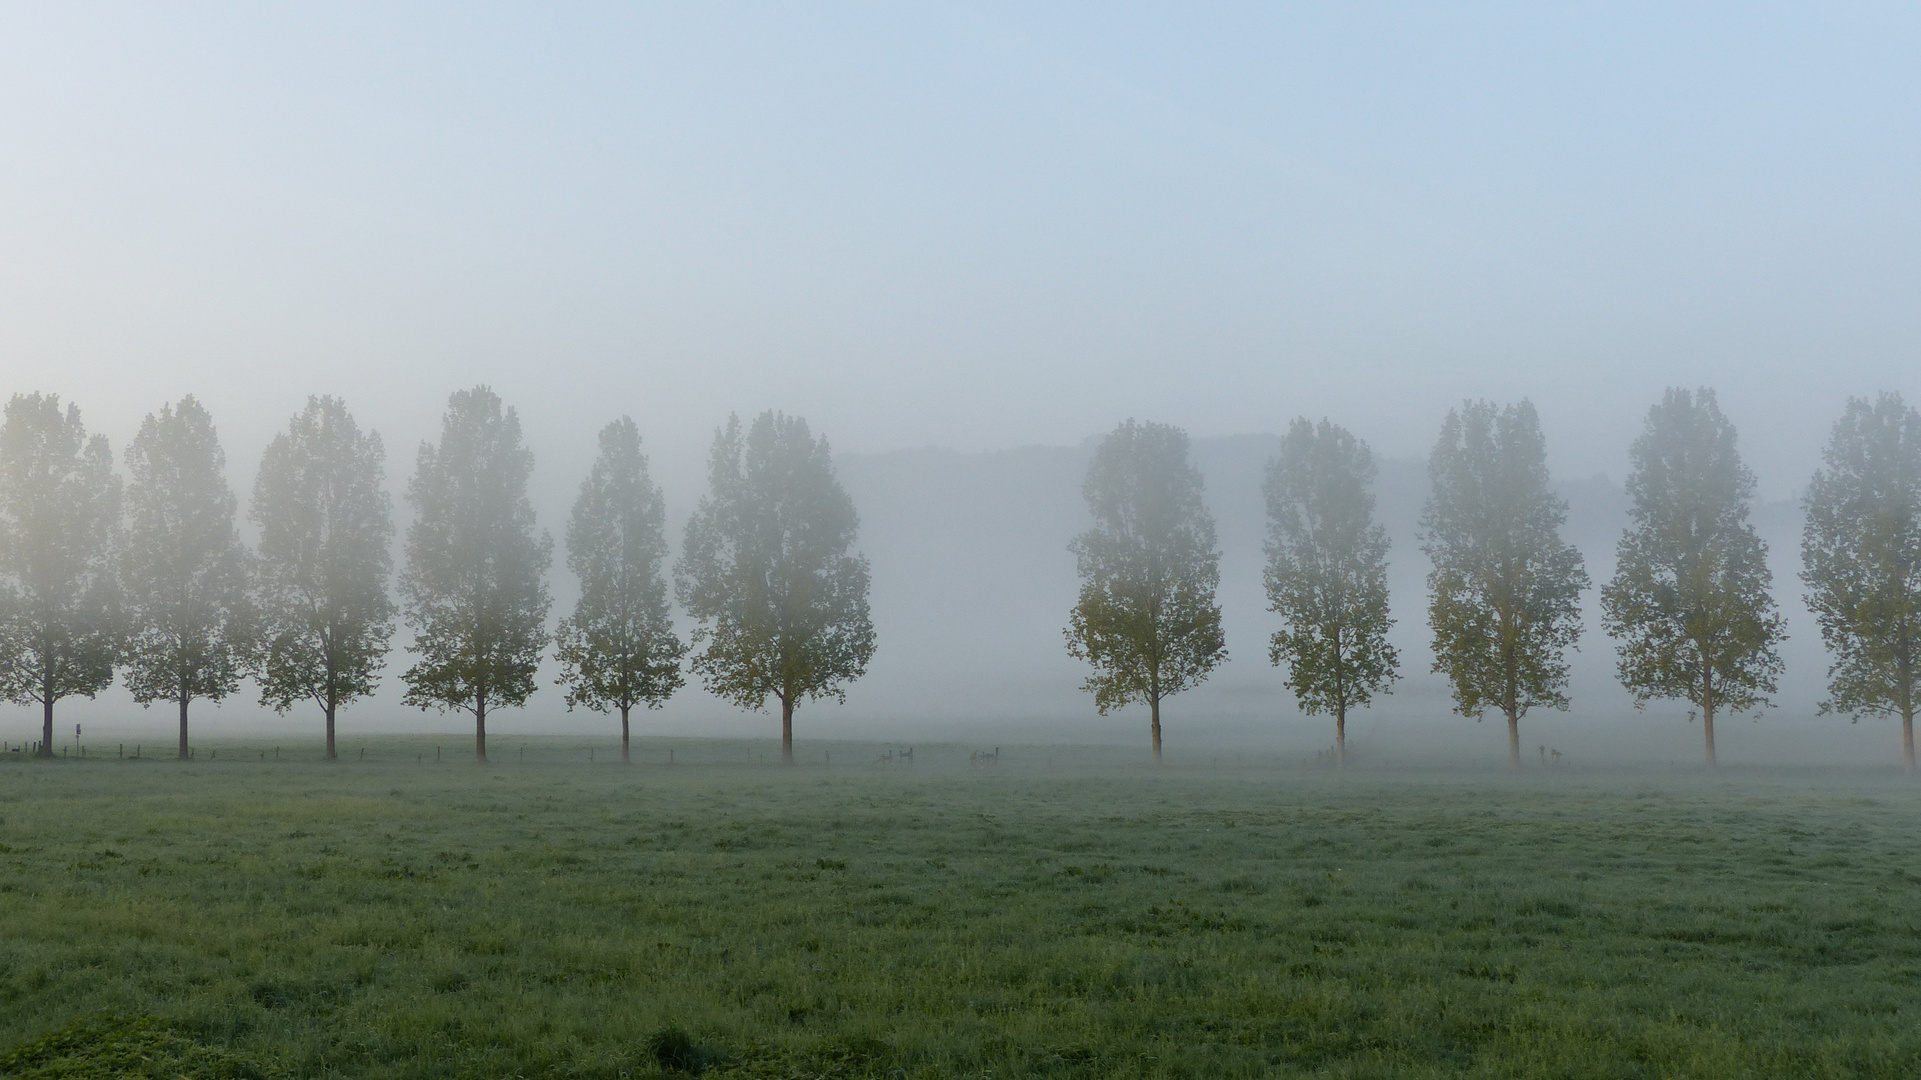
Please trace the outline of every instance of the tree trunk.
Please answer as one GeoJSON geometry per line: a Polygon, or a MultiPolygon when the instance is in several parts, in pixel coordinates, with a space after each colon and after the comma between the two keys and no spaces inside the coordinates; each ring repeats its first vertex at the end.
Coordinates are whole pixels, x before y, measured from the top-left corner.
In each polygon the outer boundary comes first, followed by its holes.
{"type": "Polygon", "coordinates": [[[1702,712],[1704,724],[1706,760],[1708,766],[1712,768],[1716,766],[1716,757],[1713,722],[1714,718],[1714,699],[1712,687],[1712,677],[1710,673],[1704,680],[1704,691],[1702,705],[1702,712]]]}
{"type": "MultiPolygon", "coordinates": [[[[48,758],[52,758],[54,710],[54,704],[50,694],[43,701],[43,738],[40,750],[39,756],[48,758]]],[[[1910,767],[1912,767],[1912,754],[1910,754],[1910,767]]]]}
{"type": "Polygon", "coordinates": [[[1510,767],[1516,769],[1520,767],[1520,761],[1518,729],[1518,716],[1517,711],[1506,711],[1510,757],[1510,767]]]}
{"type": "Polygon", "coordinates": [[[794,763],[793,749],[792,720],[794,708],[793,702],[790,696],[780,695],[782,710],[782,759],[784,764],[790,765],[794,763]]]}
{"type": "Polygon", "coordinates": [[[484,765],[487,761],[485,717],[486,713],[485,698],[484,694],[479,694],[476,699],[476,763],[484,765]]]}
{"type": "Polygon", "coordinates": [[[622,725],[621,732],[622,741],[621,748],[621,759],[623,764],[629,763],[630,759],[629,753],[630,733],[629,719],[631,706],[624,703],[620,706],[621,712],[621,721],[622,725]]]}
{"type": "Polygon", "coordinates": [[[1344,771],[1345,719],[1345,705],[1337,706],[1336,713],[1336,739],[1335,750],[1337,771],[1344,771]]]}
{"type": "Polygon", "coordinates": [[[183,688],[179,703],[179,727],[178,760],[188,760],[190,756],[188,727],[189,697],[183,688]]]}
{"type": "Polygon", "coordinates": [[[1915,772],[1916,762],[1915,745],[1913,724],[1914,710],[1911,706],[1903,710],[1902,719],[1902,726],[1904,757],[1906,771],[1911,775],[1915,772]]]}
{"type": "Polygon", "coordinates": [[[330,689],[325,709],[325,735],[326,739],[325,754],[325,760],[332,761],[337,759],[335,730],[335,723],[337,704],[335,693],[330,689]]]}
{"type": "Polygon", "coordinates": [[[1162,741],[1160,715],[1160,698],[1156,695],[1150,697],[1151,723],[1153,762],[1157,768],[1162,764],[1162,741]]]}

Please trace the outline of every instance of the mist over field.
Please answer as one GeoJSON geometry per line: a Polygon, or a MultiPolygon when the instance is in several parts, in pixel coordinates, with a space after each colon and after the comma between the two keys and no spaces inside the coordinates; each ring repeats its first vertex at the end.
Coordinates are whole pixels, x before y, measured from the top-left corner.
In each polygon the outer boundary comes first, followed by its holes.
{"type": "Polygon", "coordinates": [[[0,3],[0,1076],[22,1080],[994,1080],[1258,1080],[1305,1077],[1912,1080],[1921,1074],[1921,752],[1921,4],[923,3],[0,3]]]}
{"type": "MultiPolygon", "coordinates": [[[[1098,718],[1061,636],[1076,590],[1068,542],[1087,521],[1078,489],[1095,440],[1128,416],[1188,431],[1219,528],[1227,665],[1168,707],[1170,753],[1313,755],[1327,725],[1298,716],[1267,653],[1259,476],[1292,417],[1330,418],[1375,451],[1402,681],[1355,720],[1356,761],[1480,760],[1499,733],[1453,714],[1430,661],[1416,523],[1440,421],[1463,400],[1532,401],[1591,581],[1605,582],[1622,526],[1628,444],[1666,387],[1715,389],[1759,483],[1755,513],[1789,635],[1774,709],[1726,725],[1728,761],[1887,762],[1887,725],[1813,717],[1828,662],[1800,596],[1798,501],[1844,403],[1887,390],[1920,397],[1921,214],[1912,131],[1921,112],[1913,13],[1897,8],[1756,12],[1582,8],[1533,13],[1224,5],[1175,14],[972,3],[908,8],[588,7],[560,13],[340,5],[267,11],[0,8],[0,393],[59,393],[122,453],[144,416],[190,392],[209,409],[244,511],[261,451],[311,394],[334,394],[387,445],[386,488],[400,495],[452,392],[488,385],[523,421],[538,525],[558,541],[602,424],[631,414],[665,494],[671,548],[703,492],[710,438],[726,418],[783,409],[828,439],[863,526],[878,650],[845,704],[803,703],[801,738],[1139,741],[1138,708],[1098,718]]],[[[1523,738],[1580,762],[1688,760],[1698,735],[1682,705],[1631,709],[1588,590],[1569,713],[1535,710],[1523,738]]],[[[461,719],[400,706],[403,631],[375,696],[342,712],[344,732],[457,731],[461,719]]],[[[690,684],[638,730],[679,735],[761,734],[773,718],[739,712],[690,684]]],[[[550,658],[529,705],[494,715],[503,732],[608,733],[607,718],[563,708],[550,658]]],[[[308,711],[273,717],[247,689],[194,711],[207,732],[311,731],[308,711]]],[[[167,727],[117,687],[59,711],[117,741],[167,727]]],[[[577,584],[556,558],[550,624],[569,609],[577,584]]],[[[0,733],[30,738],[30,709],[3,706],[0,733]]],[[[396,499],[397,554],[412,511],[396,499]]]]}
{"type": "MultiPolygon", "coordinates": [[[[880,644],[867,675],[850,686],[846,705],[825,701],[802,705],[796,723],[800,739],[995,744],[1057,742],[1145,745],[1145,710],[1137,705],[1100,717],[1080,685],[1087,668],[1067,655],[1062,632],[1078,586],[1067,542],[1088,523],[1080,488],[1095,439],[1072,446],[1033,446],[986,452],[922,449],[837,455],[836,465],[863,521],[857,546],[873,563],[872,606],[880,644]]],[[[1301,715],[1267,651],[1278,621],[1266,605],[1261,577],[1267,516],[1260,485],[1278,436],[1198,438],[1193,446],[1223,550],[1220,595],[1231,660],[1199,688],[1171,699],[1166,714],[1175,760],[1254,752],[1289,762],[1308,760],[1332,742],[1328,719],[1301,715]]],[[[1500,764],[1499,717],[1476,722],[1453,713],[1445,677],[1432,672],[1419,518],[1430,487],[1423,460],[1381,460],[1376,512],[1391,536],[1390,589],[1403,677],[1388,696],[1356,714],[1350,736],[1358,765],[1500,764]]],[[[1886,764],[1899,761],[1899,741],[1889,721],[1816,715],[1829,664],[1812,617],[1801,604],[1799,500],[1758,500],[1752,520],[1769,547],[1778,600],[1789,620],[1785,673],[1775,707],[1727,724],[1723,756],[1733,764],[1886,764]]],[[[1691,764],[1699,755],[1700,729],[1684,703],[1656,703],[1638,713],[1616,678],[1614,645],[1600,630],[1597,592],[1584,594],[1585,631],[1572,666],[1570,711],[1535,710],[1522,722],[1524,748],[1547,744],[1583,766],[1691,764]]],[[[1628,514],[1619,480],[1600,473],[1554,482],[1570,509],[1564,535],[1581,550],[1593,581],[1606,581],[1628,514]]],[[[636,714],[639,735],[768,737],[778,715],[744,712],[693,685],[684,688],[660,710],[636,714]]],[[[342,711],[343,737],[412,732],[463,732],[463,717],[401,707],[398,673],[407,663],[402,630],[376,696],[342,711]]],[[[549,660],[528,706],[494,713],[491,723],[501,733],[616,736],[617,721],[584,709],[566,710],[549,660]]],[[[141,710],[118,685],[95,700],[67,699],[60,714],[95,731],[89,740],[165,742],[171,716],[162,708],[141,710]]],[[[279,716],[254,704],[250,686],[225,702],[196,704],[196,728],[228,738],[254,732],[311,737],[317,721],[311,706],[279,716]]],[[[578,481],[546,464],[534,494],[541,527],[559,534],[578,481]]],[[[675,547],[703,486],[698,475],[668,476],[668,537],[675,547]]],[[[37,731],[37,710],[0,705],[16,743],[37,731]]],[[[577,586],[559,561],[551,572],[557,614],[571,607],[577,586]]],[[[245,450],[235,446],[230,471],[237,491],[250,490],[245,450]]]]}

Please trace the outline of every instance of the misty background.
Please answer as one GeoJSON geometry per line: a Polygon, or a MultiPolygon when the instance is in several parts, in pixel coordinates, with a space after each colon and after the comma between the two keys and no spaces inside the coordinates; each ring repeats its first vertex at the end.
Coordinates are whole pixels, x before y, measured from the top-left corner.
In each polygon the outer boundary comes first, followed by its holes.
{"type": "MultiPolygon", "coordinates": [[[[1446,410],[1466,396],[1536,402],[1575,541],[1597,586],[1611,572],[1628,444],[1664,386],[1714,386],[1762,486],[1756,513],[1791,634],[1777,710],[1722,735],[1723,760],[1894,761],[1899,740],[1889,723],[1813,717],[1827,662],[1799,596],[1799,495],[1846,397],[1896,389],[1916,401],[1921,283],[1921,12],[1892,4],[1775,8],[1220,5],[1191,7],[951,4],[526,8],[462,5],[281,7],[0,4],[0,392],[58,392],[121,452],[144,414],[191,392],[213,412],[244,509],[261,450],[311,393],[335,393],[386,439],[390,487],[400,493],[452,390],[486,382],[518,410],[536,460],[535,509],[557,539],[604,422],[632,414],[668,498],[672,542],[700,494],[711,433],[730,412],[791,411],[829,437],[862,521],[880,649],[846,703],[803,706],[800,737],[1145,742],[1145,715],[1096,716],[1060,636],[1077,585],[1065,543],[1084,523],[1078,485],[1093,439],[1130,415],[1189,429],[1220,529],[1229,665],[1167,709],[1169,758],[1242,749],[1305,757],[1331,741],[1329,722],[1300,718],[1267,656],[1259,472],[1289,418],[1329,416],[1381,455],[1380,514],[1394,538],[1391,582],[1404,681],[1353,727],[1357,760],[1500,759],[1501,731],[1450,715],[1444,682],[1428,673],[1422,559],[1415,536],[1428,450],[1446,410]]],[[[1700,731],[1681,703],[1633,712],[1589,595],[1569,714],[1530,714],[1521,738],[1590,759],[1698,760],[1700,731]]],[[[636,733],[767,734],[777,719],[738,712],[689,687],[636,733]]],[[[379,697],[343,711],[342,731],[471,730],[464,717],[400,709],[397,647],[379,697]]],[[[96,702],[63,701],[62,720],[163,741],[169,717],[134,706],[117,687],[96,702]]],[[[316,716],[261,711],[248,688],[219,708],[194,704],[198,730],[318,732],[316,716]]],[[[496,731],[613,733],[614,721],[565,709],[551,684],[496,731]]],[[[34,738],[32,711],[2,706],[0,733],[34,738]]],[[[556,617],[572,602],[573,580],[555,559],[556,617]]]]}

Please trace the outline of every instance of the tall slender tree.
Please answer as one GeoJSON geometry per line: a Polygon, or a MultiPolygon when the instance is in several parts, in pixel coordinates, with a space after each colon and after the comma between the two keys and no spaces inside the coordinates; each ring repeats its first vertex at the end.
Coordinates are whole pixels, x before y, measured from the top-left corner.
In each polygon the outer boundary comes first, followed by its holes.
{"type": "Polygon", "coordinates": [[[408,688],[402,702],[424,709],[462,710],[475,717],[476,762],[486,763],[486,719],[490,710],[523,704],[536,688],[536,674],[547,640],[544,622],[551,603],[544,575],[551,562],[552,538],[538,532],[527,490],[534,457],[522,444],[517,414],[484,385],[451,394],[438,445],[422,443],[408,494],[416,515],[406,539],[406,567],[399,579],[406,621],[415,638],[409,650],[419,658],[402,676],[408,688]]]}
{"type": "Polygon", "coordinates": [[[622,762],[629,761],[630,715],[636,705],[658,708],[684,681],[680,661],[687,648],[673,631],[661,564],[667,553],[664,500],[650,476],[637,427],[629,417],[608,424],[599,435],[600,452],[574,504],[566,535],[567,563],[582,584],[572,617],[562,620],[555,639],[567,704],[620,712],[622,762]]]}
{"type": "Polygon", "coordinates": [[[1202,475],[1188,458],[1188,435],[1174,426],[1129,419],[1103,439],[1089,467],[1082,491],[1095,524],[1071,542],[1081,580],[1080,594],[1065,632],[1069,654],[1097,669],[1084,682],[1101,714],[1137,701],[1149,705],[1154,763],[1162,762],[1161,704],[1165,698],[1200,684],[1227,657],[1218,602],[1219,556],[1213,519],[1204,505],[1202,475]]]}
{"type": "Polygon", "coordinates": [[[1605,629],[1617,640],[1619,677],[1639,706],[1659,697],[1692,701],[1703,718],[1707,763],[1715,764],[1714,718],[1718,709],[1748,709],[1765,703],[1782,665],[1775,645],[1785,636],[1772,597],[1766,547],[1747,519],[1755,480],[1737,453],[1735,428],[1719,410],[1713,391],[1671,388],[1649,412],[1643,432],[1630,447],[1631,472],[1627,483],[1631,521],[1617,548],[1617,570],[1601,595],[1605,629]]]}
{"type": "Polygon", "coordinates": [[[266,447],[253,491],[249,517],[260,530],[258,573],[261,703],[284,713],[297,702],[312,701],[323,710],[326,760],[336,760],[336,718],[339,707],[375,691],[393,630],[394,605],[388,594],[393,531],[391,499],[385,488],[384,449],[378,433],[362,433],[339,398],[310,397],[304,410],[266,447]]]}
{"type": "Polygon", "coordinates": [[[146,706],[157,700],[178,703],[180,759],[189,757],[189,704],[198,697],[218,702],[237,690],[252,647],[251,612],[248,595],[249,556],[235,529],[236,500],[224,477],[225,458],[208,412],[190,395],[146,417],[128,449],[127,530],[122,574],[131,631],[126,653],[126,682],[135,700],[146,706]]]}
{"type": "Polygon", "coordinates": [[[37,394],[13,396],[0,426],[0,696],[15,703],[41,705],[43,726],[40,755],[52,755],[55,702],[71,694],[92,697],[111,683],[119,641],[114,556],[119,526],[121,488],[104,435],[88,436],[76,406],[61,407],[58,396],[37,394]]]}
{"type": "Polygon", "coordinates": [[[1349,709],[1369,704],[1374,693],[1387,693],[1397,675],[1398,653],[1385,637],[1392,624],[1385,566],[1390,543],[1384,528],[1373,520],[1374,498],[1369,489],[1378,471],[1368,447],[1346,430],[1323,419],[1318,426],[1301,417],[1291,424],[1278,457],[1268,464],[1264,488],[1268,514],[1265,583],[1271,610],[1280,615],[1285,625],[1271,636],[1270,659],[1276,665],[1286,664],[1299,708],[1310,715],[1333,714],[1336,725],[1335,760],[1344,769],[1345,723],[1349,709]]]}
{"type": "Polygon", "coordinates": [[[1578,595],[1589,584],[1580,553],[1558,535],[1566,515],[1565,502],[1550,492],[1543,437],[1534,407],[1527,400],[1501,409],[1486,401],[1471,401],[1449,412],[1428,467],[1433,490],[1423,513],[1423,550],[1431,560],[1429,618],[1436,658],[1432,669],[1448,675],[1458,713],[1479,719],[1490,706],[1506,716],[1511,767],[1520,766],[1518,720],[1533,707],[1568,708],[1566,650],[1575,646],[1581,627],[1578,595]]]}
{"type": "Polygon", "coordinates": [[[1873,401],[1852,398],[1834,428],[1807,495],[1802,549],[1808,606],[1816,613],[1826,646],[1831,654],[1829,696],[1821,712],[1897,716],[1901,719],[1904,761],[1910,774],[1915,770],[1914,716],[1921,699],[1921,416],[1895,393],[1882,393],[1873,401]]]}
{"type": "Polygon", "coordinates": [[[866,558],[849,552],[859,527],[854,505],[837,480],[826,438],[813,438],[804,420],[769,411],[759,416],[744,435],[737,417],[717,432],[709,463],[710,490],[687,525],[682,558],[674,571],[682,606],[700,623],[691,636],[697,651],[691,664],[710,692],[743,708],[761,709],[770,695],[781,705],[783,761],[793,761],[793,712],[801,699],[845,698],[845,685],[864,674],[877,642],[868,606],[869,570],[866,558]]]}

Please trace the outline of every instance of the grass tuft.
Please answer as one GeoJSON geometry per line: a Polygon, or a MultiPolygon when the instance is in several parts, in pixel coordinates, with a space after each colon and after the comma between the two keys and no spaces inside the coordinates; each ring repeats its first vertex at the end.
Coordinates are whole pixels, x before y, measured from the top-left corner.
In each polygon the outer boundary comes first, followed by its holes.
{"type": "Polygon", "coordinates": [[[98,1017],[81,1020],[0,1054],[0,1075],[17,1080],[276,1080],[285,1074],[275,1067],[221,1047],[207,1045],[167,1028],[152,1016],[124,1019],[98,1017]]]}

